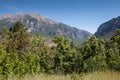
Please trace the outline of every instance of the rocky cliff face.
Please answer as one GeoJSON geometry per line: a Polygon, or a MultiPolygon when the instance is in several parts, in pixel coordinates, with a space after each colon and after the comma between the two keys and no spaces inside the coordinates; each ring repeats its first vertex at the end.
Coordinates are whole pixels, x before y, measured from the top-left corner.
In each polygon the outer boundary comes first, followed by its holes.
{"type": "Polygon", "coordinates": [[[82,30],[72,27],[69,26],[65,24],[61,23],[55,22],[40,15],[36,14],[18,14],[16,15],[4,15],[0,17],[0,28],[4,27],[2,26],[6,26],[8,27],[15,23],[16,21],[20,21],[23,22],[23,23],[31,34],[36,35],[34,34],[38,34],[44,37],[48,37],[50,38],[55,36],[56,35],[60,35],[66,37],[64,38],[69,38],[75,41],[82,41],[86,39],[87,39],[87,37],[91,36],[91,33],[90,33],[86,31],[82,30]]]}
{"type": "Polygon", "coordinates": [[[120,29],[120,17],[116,17],[118,18],[114,18],[109,21],[106,22],[101,25],[100,26],[95,34],[98,38],[108,39],[115,34],[116,30],[116,29],[120,29]]]}

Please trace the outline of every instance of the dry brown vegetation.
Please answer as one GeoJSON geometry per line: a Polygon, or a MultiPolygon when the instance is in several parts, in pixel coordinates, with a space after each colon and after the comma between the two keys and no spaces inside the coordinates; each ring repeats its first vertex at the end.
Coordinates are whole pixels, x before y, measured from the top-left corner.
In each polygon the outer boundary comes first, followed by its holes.
{"type": "Polygon", "coordinates": [[[26,75],[23,77],[19,78],[15,77],[7,79],[9,80],[120,80],[120,73],[118,72],[104,71],[100,72],[97,72],[84,74],[80,75],[76,74],[66,75],[51,75],[43,74],[31,76],[32,75],[26,75]]]}

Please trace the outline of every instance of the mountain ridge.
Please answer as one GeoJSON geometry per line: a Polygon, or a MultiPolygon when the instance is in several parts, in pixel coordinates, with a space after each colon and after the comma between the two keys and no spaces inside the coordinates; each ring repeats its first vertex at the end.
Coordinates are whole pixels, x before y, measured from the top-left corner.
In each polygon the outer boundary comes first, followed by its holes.
{"type": "Polygon", "coordinates": [[[107,21],[99,26],[97,30],[94,35],[96,35],[98,38],[107,39],[111,38],[114,34],[115,36],[116,30],[116,29],[120,29],[120,16],[119,16],[115,18],[110,19],[112,20],[107,21]]]}
{"type": "Polygon", "coordinates": [[[69,38],[73,40],[73,41],[77,40],[75,41],[83,41],[87,39],[88,37],[92,35],[92,34],[87,31],[78,29],[74,27],[72,27],[63,23],[57,22],[54,21],[38,14],[34,14],[30,13],[31,14],[17,14],[13,15],[9,14],[1,16],[0,17],[0,28],[4,27],[2,26],[7,26],[9,29],[9,26],[13,25],[16,21],[21,21],[26,27],[31,34],[38,34],[44,37],[54,37],[56,35],[60,35],[66,37],[64,38],[69,38]]]}

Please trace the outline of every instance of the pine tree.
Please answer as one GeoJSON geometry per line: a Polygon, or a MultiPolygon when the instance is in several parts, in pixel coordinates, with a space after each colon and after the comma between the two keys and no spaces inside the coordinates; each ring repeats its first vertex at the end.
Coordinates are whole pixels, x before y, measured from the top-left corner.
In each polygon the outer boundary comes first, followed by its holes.
{"type": "Polygon", "coordinates": [[[23,54],[27,51],[29,51],[29,47],[31,43],[31,40],[30,35],[26,30],[24,25],[20,22],[16,22],[13,26],[11,26],[9,31],[8,31],[4,29],[3,29],[1,33],[2,35],[2,40],[3,38],[6,42],[5,43],[7,52],[16,52],[22,54],[23,54]]]}

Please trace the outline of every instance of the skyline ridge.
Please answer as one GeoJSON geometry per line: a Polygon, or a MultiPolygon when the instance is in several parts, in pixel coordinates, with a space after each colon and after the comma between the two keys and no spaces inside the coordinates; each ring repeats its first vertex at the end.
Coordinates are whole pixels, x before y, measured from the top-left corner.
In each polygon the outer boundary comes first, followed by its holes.
{"type": "Polygon", "coordinates": [[[120,1],[118,0],[49,0],[30,0],[20,0],[22,1],[14,0],[10,1],[6,0],[0,0],[0,15],[7,14],[27,13],[33,13],[40,14],[46,17],[47,18],[51,19],[57,22],[61,22],[80,29],[86,30],[92,33],[96,33],[95,32],[98,28],[100,24],[111,19],[120,15],[120,10],[119,12],[120,4],[119,6],[120,1]]]}

